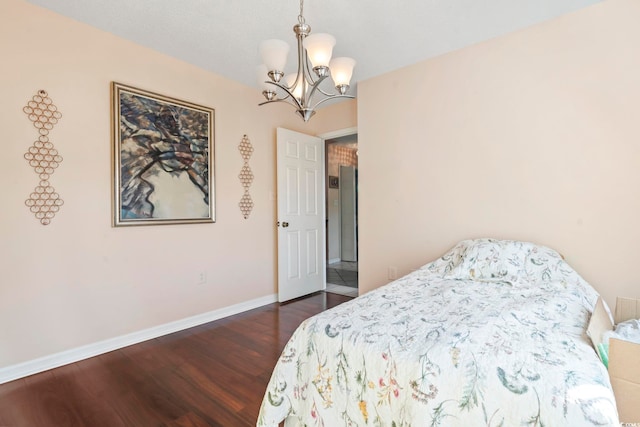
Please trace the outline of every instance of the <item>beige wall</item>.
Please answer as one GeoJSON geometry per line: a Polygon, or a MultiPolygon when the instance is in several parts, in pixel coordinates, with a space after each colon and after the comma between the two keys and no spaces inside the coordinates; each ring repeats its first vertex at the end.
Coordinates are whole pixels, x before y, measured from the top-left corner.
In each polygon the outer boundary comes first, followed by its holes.
{"type": "MultiPolygon", "coordinates": [[[[280,126],[312,134],[356,126],[355,102],[342,103],[320,111],[306,126],[287,105],[257,107],[262,97],[256,89],[247,87],[19,0],[3,0],[0,4],[0,116],[2,123],[3,166],[0,170],[2,201],[0,232],[0,368],[276,293],[275,213],[275,128],[280,126]],[[216,224],[111,228],[110,94],[109,85],[112,80],[215,108],[216,224]],[[49,226],[41,226],[23,203],[39,180],[22,156],[36,138],[36,131],[21,109],[38,89],[46,89],[64,116],[49,136],[64,159],[50,180],[66,203],[49,226]],[[250,191],[256,205],[249,219],[244,220],[237,205],[244,191],[237,177],[243,163],[237,148],[244,133],[248,135],[255,149],[250,164],[256,178],[250,191]],[[196,284],[201,271],[207,274],[207,284],[196,284]]],[[[247,66],[254,66],[249,54],[247,66]]]]}
{"type": "Polygon", "coordinates": [[[613,304],[616,295],[640,297],[640,281],[637,276],[640,206],[640,77],[640,3],[636,0],[608,0],[570,15],[360,83],[358,91],[358,120],[360,180],[360,279],[361,293],[388,282],[388,266],[396,267],[402,275],[438,256],[463,238],[488,237],[529,240],[553,247],[565,255],[567,261],[613,304]]]}

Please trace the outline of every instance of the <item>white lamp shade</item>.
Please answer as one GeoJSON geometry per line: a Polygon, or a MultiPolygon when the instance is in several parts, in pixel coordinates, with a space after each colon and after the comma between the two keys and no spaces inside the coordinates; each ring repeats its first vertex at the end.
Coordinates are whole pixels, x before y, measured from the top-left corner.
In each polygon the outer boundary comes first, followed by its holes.
{"type": "Polygon", "coordinates": [[[276,87],[267,83],[266,83],[269,79],[267,72],[268,72],[266,65],[262,64],[257,67],[257,79],[258,85],[261,90],[274,91],[276,87]]]}
{"type": "Polygon", "coordinates": [[[276,39],[269,39],[260,43],[259,50],[263,62],[266,66],[268,71],[283,71],[285,67],[290,46],[284,41],[276,39]]]}
{"type": "Polygon", "coordinates": [[[335,86],[344,85],[349,85],[356,62],[354,59],[346,57],[339,57],[331,60],[329,66],[331,73],[332,78],[334,82],[335,86]]]}
{"type": "Polygon", "coordinates": [[[325,33],[319,33],[315,34],[312,34],[306,37],[303,41],[303,45],[307,52],[308,57],[313,67],[324,66],[328,66],[331,59],[333,47],[336,45],[336,39],[332,36],[325,33]]]}
{"type": "Polygon", "coordinates": [[[302,95],[302,85],[299,81],[297,85],[294,89],[290,87],[295,83],[297,75],[293,74],[292,74],[285,76],[285,82],[286,86],[290,89],[293,94],[295,98],[300,99],[302,95]]]}

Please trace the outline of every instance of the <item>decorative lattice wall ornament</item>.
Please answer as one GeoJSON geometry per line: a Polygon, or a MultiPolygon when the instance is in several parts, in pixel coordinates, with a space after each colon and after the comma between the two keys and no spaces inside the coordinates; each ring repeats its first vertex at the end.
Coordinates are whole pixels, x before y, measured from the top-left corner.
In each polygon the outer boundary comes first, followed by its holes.
{"type": "Polygon", "coordinates": [[[48,225],[64,203],[55,189],[49,182],[50,177],[63,159],[50,141],[48,136],[49,132],[62,116],[45,90],[39,90],[26,105],[23,110],[38,131],[39,137],[28,150],[24,156],[41,180],[25,203],[42,225],[48,225]]]}
{"type": "Polygon", "coordinates": [[[250,141],[247,135],[244,135],[240,143],[238,148],[243,159],[244,163],[239,175],[240,182],[244,188],[244,193],[239,203],[240,210],[245,219],[248,218],[254,205],[253,201],[249,193],[249,189],[254,177],[253,173],[249,166],[248,162],[254,150],[250,141]]]}

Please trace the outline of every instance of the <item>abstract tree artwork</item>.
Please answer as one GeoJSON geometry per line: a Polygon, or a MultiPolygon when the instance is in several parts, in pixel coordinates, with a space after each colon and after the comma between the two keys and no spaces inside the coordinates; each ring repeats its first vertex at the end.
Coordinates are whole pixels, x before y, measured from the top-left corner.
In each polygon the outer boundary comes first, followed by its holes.
{"type": "Polygon", "coordinates": [[[112,82],[113,125],[114,201],[114,226],[192,223],[214,222],[214,127],[214,110],[209,108],[112,82]]]}
{"type": "Polygon", "coordinates": [[[38,131],[39,137],[23,156],[39,176],[40,181],[25,203],[42,225],[48,225],[63,204],[63,200],[59,196],[54,187],[50,184],[49,179],[63,159],[58,153],[53,144],[49,139],[49,132],[62,116],[45,90],[39,90],[26,105],[23,110],[38,131]]]}
{"type": "Polygon", "coordinates": [[[253,152],[253,147],[247,135],[244,135],[238,148],[243,159],[243,166],[239,175],[240,182],[244,188],[244,193],[239,203],[240,210],[244,218],[247,219],[252,211],[254,204],[252,199],[249,193],[249,189],[253,181],[254,176],[248,162],[253,152]]]}

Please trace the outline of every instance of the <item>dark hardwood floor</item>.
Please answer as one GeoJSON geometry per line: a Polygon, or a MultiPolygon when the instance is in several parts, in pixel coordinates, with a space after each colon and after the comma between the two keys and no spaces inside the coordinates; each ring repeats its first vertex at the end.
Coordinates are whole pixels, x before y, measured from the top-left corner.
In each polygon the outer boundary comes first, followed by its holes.
{"type": "Polygon", "coordinates": [[[22,379],[0,385],[0,427],[120,427],[142,427],[153,426],[192,427],[212,426],[231,427],[255,426],[260,404],[273,368],[284,346],[301,321],[312,315],[351,299],[342,295],[319,293],[281,305],[276,303],[190,329],[155,339],[22,379]]]}

